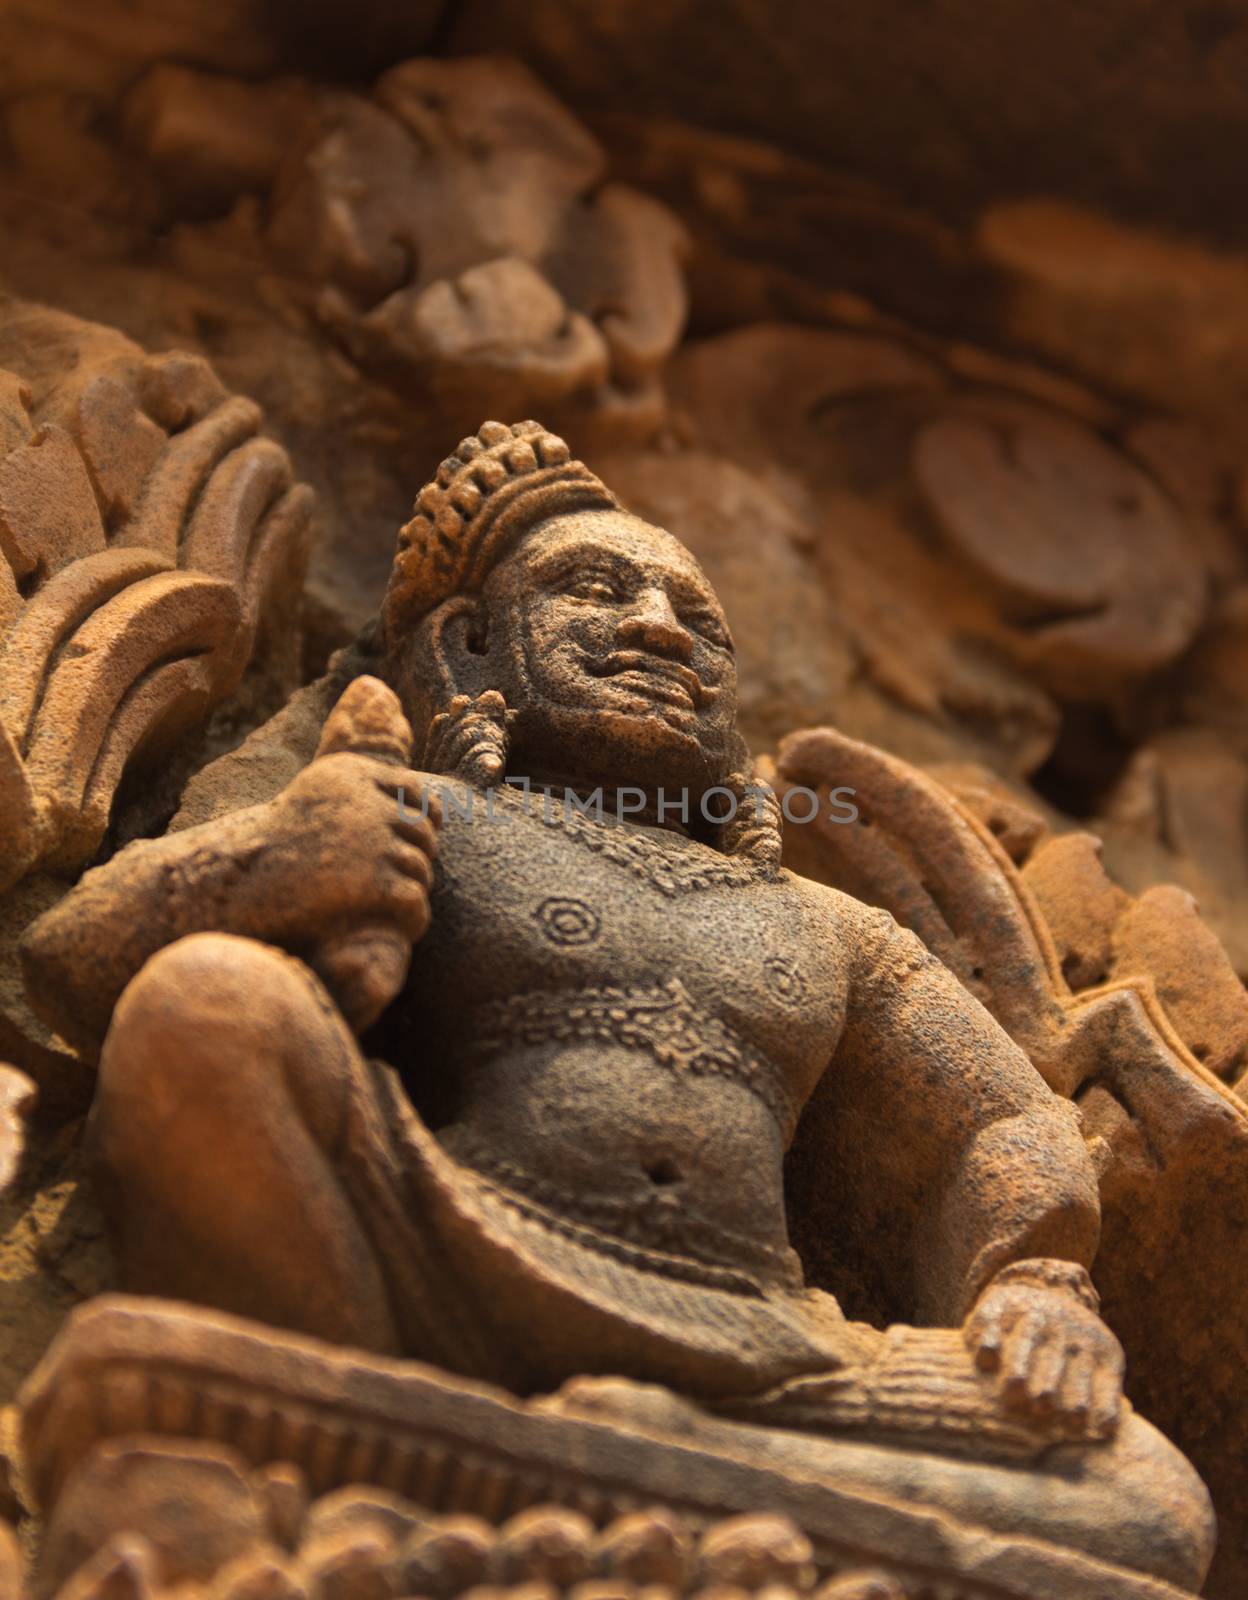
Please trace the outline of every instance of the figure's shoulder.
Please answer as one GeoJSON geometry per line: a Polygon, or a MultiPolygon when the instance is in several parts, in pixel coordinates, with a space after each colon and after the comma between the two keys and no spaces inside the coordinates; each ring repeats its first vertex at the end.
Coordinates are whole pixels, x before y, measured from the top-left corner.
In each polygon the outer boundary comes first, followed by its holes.
{"type": "Polygon", "coordinates": [[[839,889],[785,870],[781,876],[789,891],[802,906],[804,915],[835,948],[841,965],[851,972],[875,976],[888,966],[913,970],[935,960],[916,934],[899,923],[891,911],[863,901],[839,889]]]}
{"type": "Polygon", "coordinates": [[[854,929],[883,933],[897,926],[893,917],[888,911],[870,905],[839,889],[783,868],[778,877],[788,893],[794,897],[810,915],[828,921],[843,930],[854,929]]]}
{"type": "Polygon", "coordinates": [[[365,680],[373,664],[357,642],[336,653],[324,675],[294,691],[279,710],[250,732],[242,742],[203,767],[186,784],[178,811],[169,824],[168,832],[179,832],[275,798],[314,758],[328,719],[346,692],[357,680],[365,680]]]}
{"type": "Polygon", "coordinates": [[[299,689],[279,712],[253,731],[239,746],[206,765],[190,780],[184,791],[179,809],[167,831],[179,832],[273,798],[313,759],[322,727],[342,686],[327,677],[299,689]]]}

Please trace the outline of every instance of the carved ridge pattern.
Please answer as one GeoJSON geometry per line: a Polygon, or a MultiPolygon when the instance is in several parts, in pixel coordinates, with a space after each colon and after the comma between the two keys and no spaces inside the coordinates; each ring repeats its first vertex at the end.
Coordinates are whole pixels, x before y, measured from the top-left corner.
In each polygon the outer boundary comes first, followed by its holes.
{"type": "Polygon", "coordinates": [[[984,1457],[985,1449],[1005,1459],[1034,1458],[1050,1441],[1043,1432],[1007,1415],[970,1363],[959,1331],[893,1326],[872,1362],[813,1377],[796,1379],[759,1398],[715,1407],[719,1412],[766,1424],[793,1427],[814,1433],[868,1429],[930,1449],[936,1439],[940,1449],[956,1454],[961,1450],[984,1457]],[[932,1392],[940,1392],[940,1406],[932,1406],[932,1392]]]}
{"type": "Polygon", "coordinates": [[[599,936],[601,925],[597,913],[583,901],[568,897],[548,897],[540,903],[533,914],[545,937],[552,943],[562,946],[578,946],[593,942],[599,936]]]}
{"type": "Polygon", "coordinates": [[[170,746],[233,692],[246,668],[279,579],[300,584],[312,493],[294,482],[285,450],[257,434],[263,415],[253,401],[229,396],[204,361],[182,354],[150,356],[113,331],[35,306],[11,301],[0,314],[0,363],[19,361],[40,338],[67,351],[62,364],[30,381],[0,369],[0,434],[20,442],[0,458],[0,816],[0,889],[9,887],[38,864],[69,873],[88,862],[105,835],[116,791],[134,755],[170,746]]]}
{"type": "MultiPolygon", "coordinates": [[[[795,732],[783,744],[778,758],[781,786],[799,784],[826,789],[832,781],[851,780],[865,815],[876,825],[868,831],[817,826],[806,831],[816,853],[798,868],[819,881],[831,881],[869,903],[882,905],[913,930],[988,1008],[1055,1091],[1069,1097],[1077,1092],[1084,1071],[1077,1023],[1090,1006],[1112,994],[1137,994],[1154,1028],[1157,1048],[1242,1117],[1245,1100],[1199,1061],[1180,1036],[1147,976],[1121,979],[1074,994],[1063,975],[1052,935],[1029,883],[988,828],[951,792],[914,766],[826,727],[795,732]]],[[[806,843],[792,830],[785,843],[797,848],[806,843]]]]}
{"type": "Polygon", "coordinates": [[[661,1065],[679,1076],[717,1075],[741,1083],[764,1103],[783,1131],[791,1131],[796,1111],[775,1082],[776,1074],[766,1059],[745,1045],[726,1026],[697,1006],[678,978],[657,986],[595,987],[563,991],[536,991],[485,1004],[476,1013],[475,1049],[493,1053],[519,1042],[532,1045],[597,1041],[646,1051],[661,1065]]]}

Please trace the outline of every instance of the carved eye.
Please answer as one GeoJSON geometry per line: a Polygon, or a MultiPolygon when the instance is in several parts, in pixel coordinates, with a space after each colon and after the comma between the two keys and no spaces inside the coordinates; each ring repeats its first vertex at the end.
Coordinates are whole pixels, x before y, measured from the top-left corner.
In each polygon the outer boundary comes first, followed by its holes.
{"type": "Polygon", "coordinates": [[[724,626],[712,612],[696,612],[680,617],[685,626],[715,647],[727,650],[731,650],[731,641],[724,626]]]}
{"type": "Polygon", "coordinates": [[[618,589],[608,578],[600,574],[583,574],[576,577],[568,584],[566,592],[577,598],[590,600],[603,604],[612,603],[620,598],[618,589]]]}

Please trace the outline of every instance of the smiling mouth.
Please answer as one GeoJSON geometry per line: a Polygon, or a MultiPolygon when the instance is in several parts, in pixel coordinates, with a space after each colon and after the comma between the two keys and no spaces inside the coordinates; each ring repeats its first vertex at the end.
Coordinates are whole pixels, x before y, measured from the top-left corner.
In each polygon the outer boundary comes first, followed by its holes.
{"type": "Polygon", "coordinates": [[[597,677],[620,680],[623,685],[647,697],[687,709],[699,709],[717,697],[720,691],[705,684],[694,671],[680,663],[637,651],[619,651],[600,659],[585,658],[587,672],[597,677]]]}

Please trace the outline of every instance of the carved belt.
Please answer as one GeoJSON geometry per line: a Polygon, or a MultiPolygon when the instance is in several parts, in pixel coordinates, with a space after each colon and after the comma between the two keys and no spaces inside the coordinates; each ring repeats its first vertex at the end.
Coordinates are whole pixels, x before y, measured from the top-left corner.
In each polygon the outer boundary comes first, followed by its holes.
{"type": "Polygon", "coordinates": [[[786,1138],[791,1134],[797,1114],[776,1067],[737,1036],[730,1028],[695,1004],[678,978],[657,986],[605,986],[550,992],[536,991],[485,1004],[476,1015],[475,1048],[492,1054],[520,1045],[601,1041],[644,1051],[678,1077],[720,1076],[745,1085],[768,1108],[786,1138]]]}

